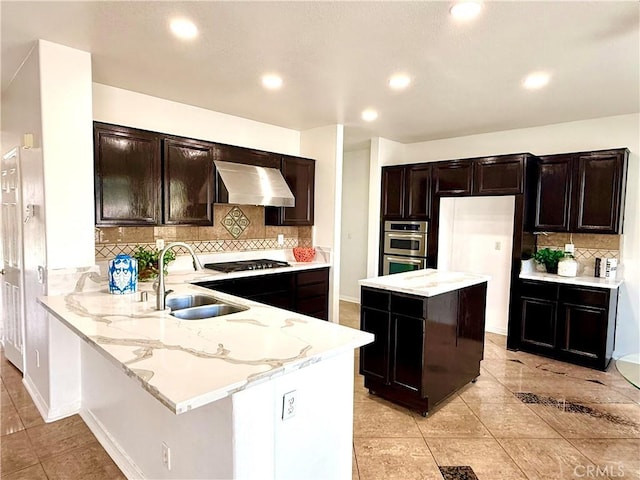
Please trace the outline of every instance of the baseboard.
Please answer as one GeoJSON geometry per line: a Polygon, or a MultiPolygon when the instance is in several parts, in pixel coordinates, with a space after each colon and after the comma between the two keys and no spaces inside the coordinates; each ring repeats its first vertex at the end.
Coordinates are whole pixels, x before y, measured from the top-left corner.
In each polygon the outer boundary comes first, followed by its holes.
{"type": "Polygon", "coordinates": [[[83,420],[107,453],[120,469],[127,479],[142,479],[146,478],[140,469],[119,445],[115,439],[111,436],[100,421],[94,416],[92,412],[83,408],[80,411],[80,415],[83,420]]]}
{"type": "Polygon", "coordinates": [[[41,416],[46,423],[50,423],[77,414],[80,410],[81,404],[80,400],[67,405],[61,408],[52,409],[41,395],[39,391],[29,376],[25,375],[23,378],[23,384],[25,387],[41,416]]]}
{"type": "Polygon", "coordinates": [[[340,301],[345,301],[347,302],[359,304],[360,303],[360,299],[353,297],[341,295],[339,298],[340,301]]]}
{"type": "Polygon", "coordinates": [[[507,329],[505,328],[495,327],[488,325],[486,325],[485,331],[491,333],[507,336],[507,329]]]}

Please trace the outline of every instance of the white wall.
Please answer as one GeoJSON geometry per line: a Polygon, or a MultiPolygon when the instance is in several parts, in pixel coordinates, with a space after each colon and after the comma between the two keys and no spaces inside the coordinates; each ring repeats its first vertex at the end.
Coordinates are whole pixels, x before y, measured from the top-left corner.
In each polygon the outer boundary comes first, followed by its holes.
{"type": "MultiPolygon", "coordinates": [[[[529,152],[538,155],[626,147],[630,149],[623,242],[621,254],[621,272],[625,281],[621,287],[614,357],[618,357],[631,352],[637,352],[640,344],[640,191],[640,114],[625,115],[522,129],[517,129],[470,136],[416,143],[404,145],[401,157],[380,155],[372,161],[372,169],[385,165],[403,163],[413,163],[519,152],[529,152]]],[[[379,204],[380,186],[378,181],[374,191],[370,190],[369,200],[370,218],[379,216],[379,204]]],[[[370,225],[368,264],[377,263],[378,236],[372,234],[370,225]]]]}
{"type": "Polygon", "coordinates": [[[301,132],[300,139],[300,155],[311,158],[316,159],[315,174],[315,205],[313,239],[313,244],[330,250],[332,266],[330,273],[329,302],[329,321],[339,322],[340,263],[336,260],[340,258],[340,248],[342,196],[343,142],[343,125],[333,125],[312,129],[301,132]]]}
{"type": "Polygon", "coordinates": [[[513,196],[497,197],[461,197],[441,198],[440,205],[438,248],[438,269],[484,274],[491,277],[487,287],[486,331],[506,335],[508,328],[509,300],[511,278],[511,257],[513,241],[513,225],[515,200],[513,196]]]}
{"type": "Polygon", "coordinates": [[[360,288],[357,281],[367,277],[367,245],[368,211],[366,207],[368,200],[370,150],[366,149],[357,151],[345,152],[344,157],[342,189],[341,244],[340,267],[340,299],[360,303],[360,288]]]}
{"type": "Polygon", "coordinates": [[[101,84],[93,83],[93,120],[176,135],[286,154],[298,155],[300,146],[300,132],[293,130],[225,114],[101,84]]]}

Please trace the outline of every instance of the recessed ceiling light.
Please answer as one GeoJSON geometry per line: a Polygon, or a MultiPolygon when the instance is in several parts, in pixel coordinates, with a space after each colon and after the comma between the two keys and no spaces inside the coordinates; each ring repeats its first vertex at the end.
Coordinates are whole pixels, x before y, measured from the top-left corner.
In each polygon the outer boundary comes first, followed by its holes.
{"type": "Polygon", "coordinates": [[[367,109],[362,112],[361,117],[364,121],[370,122],[376,120],[378,116],[378,114],[375,110],[371,109],[367,109]]]}
{"type": "Polygon", "coordinates": [[[184,19],[175,19],[171,21],[170,26],[171,31],[178,37],[182,39],[192,39],[196,37],[198,33],[198,30],[195,24],[188,20],[184,19]]]}
{"type": "Polygon", "coordinates": [[[390,78],[389,83],[389,88],[396,90],[401,90],[407,88],[411,82],[411,78],[405,74],[395,74],[390,78]]]}
{"type": "Polygon", "coordinates": [[[536,72],[530,74],[525,78],[523,82],[523,86],[528,89],[538,89],[543,87],[547,85],[551,76],[547,73],[543,72],[536,72]]]}
{"type": "Polygon", "coordinates": [[[283,80],[279,75],[273,74],[267,74],[262,76],[262,83],[265,88],[273,90],[278,89],[283,85],[283,80]]]}
{"type": "Polygon", "coordinates": [[[450,14],[457,20],[470,20],[478,16],[482,8],[481,3],[474,1],[462,1],[464,2],[459,2],[452,6],[450,10],[450,14]]]}

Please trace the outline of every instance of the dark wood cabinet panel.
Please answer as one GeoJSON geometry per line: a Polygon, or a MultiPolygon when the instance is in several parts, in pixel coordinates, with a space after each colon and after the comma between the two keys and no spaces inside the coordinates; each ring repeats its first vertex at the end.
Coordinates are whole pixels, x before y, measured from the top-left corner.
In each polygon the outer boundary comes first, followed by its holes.
{"type": "Polygon", "coordinates": [[[361,349],[360,373],[365,376],[365,385],[370,392],[417,410],[424,414],[459,388],[478,377],[483,352],[486,292],[485,283],[431,297],[426,297],[386,291],[363,287],[361,291],[361,329],[374,333],[375,341],[361,349]]]}
{"type": "Polygon", "coordinates": [[[538,230],[551,231],[568,231],[570,226],[572,179],[572,157],[568,155],[559,155],[557,156],[541,157],[537,165],[534,228],[538,230]]]}
{"type": "Polygon", "coordinates": [[[406,174],[405,195],[406,199],[405,212],[405,218],[409,220],[426,220],[430,217],[431,197],[431,186],[432,166],[429,164],[418,164],[406,168],[406,174]]]}
{"type": "Polygon", "coordinates": [[[361,310],[361,330],[374,334],[376,341],[361,348],[360,357],[360,373],[385,383],[388,381],[389,373],[389,345],[391,332],[390,329],[390,315],[388,311],[383,311],[362,307],[361,310]]]}
{"type": "Polygon", "coordinates": [[[584,366],[605,370],[610,362],[613,351],[617,306],[617,289],[574,286],[527,280],[520,282],[521,326],[521,336],[518,348],[584,366]]]}
{"type": "Polygon", "coordinates": [[[294,196],[295,200],[295,207],[266,207],[265,212],[265,221],[267,225],[298,226],[312,226],[314,222],[315,184],[315,161],[311,159],[288,156],[283,156],[281,160],[281,164],[280,168],[283,176],[294,196]]]}
{"type": "Polygon", "coordinates": [[[403,219],[405,210],[405,167],[384,167],[382,170],[381,209],[383,219],[403,219]]]}
{"type": "Polygon", "coordinates": [[[433,164],[434,194],[439,195],[469,195],[472,193],[473,177],[473,161],[447,161],[445,162],[438,162],[433,164]]]}
{"type": "Polygon", "coordinates": [[[94,144],[96,225],[154,225],[160,222],[161,201],[160,168],[160,137],[150,132],[95,122],[94,127],[94,144]]]}
{"type": "Polygon", "coordinates": [[[515,155],[511,156],[489,157],[474,160],[474,176],[473,195],[513,195],[523,193],[524,169],[524,155],[515,155]]]}
{"type": "Polygon", "coordinates": [[[213,149],[214,160],[221,161],[254,165],[270,168],[280,169],[280,163],[281,157],[279,154],[231,145],[219,144],[214,144],[213,149]]]}
{"type": "Polygon", "coordinates": [[[575,214],[572,225],[572,230],[577,232],[606,233],[622,233],[628,151],[624,150],[614,150],[616,151],[595,152],[578,155],[576,159],[577,165],[577,174],[575,194],[575,214]]]}
{"type": "Polygon", "coordinates": [[[164,174],[164,199],[163,224],[213,225],[213,168],[212,149],[210,144],[180,139],[163,139],[164,174]]]}

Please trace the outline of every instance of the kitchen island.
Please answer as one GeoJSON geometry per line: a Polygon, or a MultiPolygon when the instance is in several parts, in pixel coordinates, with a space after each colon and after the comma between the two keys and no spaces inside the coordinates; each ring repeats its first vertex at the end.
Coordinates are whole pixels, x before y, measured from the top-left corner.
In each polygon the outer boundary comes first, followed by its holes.
{"type": "Polygon", "coordinates": [[[360,372],[365,378],[365,386],[372,393],[418,411],[424,416],[435,406],[466,384],[477,379],[484,349],[484,337],[487,276],[425,269],[361,280],[361,330],[375,334],[375,341],[361,349],[360,372]]]}
{"type": "Polygon", "coordinates": [[[166,311],[155,311],[155,298],[149,283],[140,286],[149,292],[147,301],[140,301],[140,295],[109,295],[106,283],[92,274],[81,280],[75,291],[65,296],[45,297],[39,301],[50,314],[50,323],[63,343],[51,346],[52,378],[64,383],[67,397],[77,403],[77,411],[128,478],[347,478],[351,473],[352,412],[353,404],[353,350],[371,341],[373,335],[183,282],[203,280],[203,273],[169,275],[166,280],[174,295],[211,294],[221,301],[247,309],[241,312],[203,320],[179,320],[166,311]]]}

